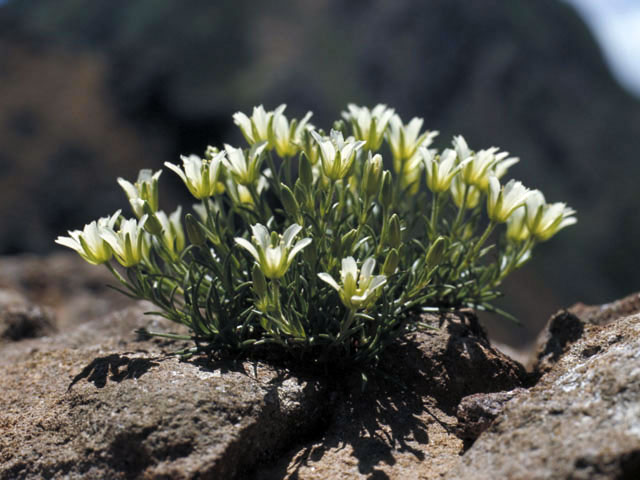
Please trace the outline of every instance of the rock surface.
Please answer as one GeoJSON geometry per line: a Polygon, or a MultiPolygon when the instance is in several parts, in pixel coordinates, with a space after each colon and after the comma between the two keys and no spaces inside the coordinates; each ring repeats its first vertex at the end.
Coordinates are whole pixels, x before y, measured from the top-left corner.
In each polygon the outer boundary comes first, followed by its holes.
{"type": "Polygon", "coordinates": [[[616,301],[597,306],[592,306],[579,303],[566,310],[562,310],[551,317],[538,337],[535,355],[530,363],[530,369],[540,373],[548,372],[570,345],[589,333],[594,326],[605,325],[624,317],[640,312],[640,294],[636,293],[616,301]]]}
{"type": "Polygon", "coordinates": [[[51,309],[43,308],[28,301],[20,294],[16,291],[4,289],[0,289],[0,342],[7,341],[16,341],[25,338],[30,338],[43,336],[55,331],[55,317],[51,309]]]}
{"type": "MultiPolygon", "coordinates": [[[[42,478],[242,478],[241,473],[296,439],[297,432],[310,430],[322,420],[322,388],[318,380],[307,380],[259,363],[229,363],[214,365],[181,362],[165,354],[166,350],[156,343],[136,341],[130,327],[148,326],[150,319],[142,316],[143,308],[137,307],[120,314],[107,317],[71,338],[53,338],[44,344],[30,343],[21,356],[13,354],[13,362],[3,366],[0,388],[4,393],[0,399],[0,479],[42,478]]],[[[164,319],[154,319],[163,326],[164,319]]]]}
{"type": "Polygon", "coordinates": [[[219,363],[180,362],[166,354],[183,346],[172,342],[138,339],[133,332],[140,327],[183,333],[163,318],[143,314],[153,307],[143,302],[123,310],[99,316],[100,309],[64,307],[85,296],[81,305],[90,305],[93,298],[107,306],[110,299],[101,296],[103,276],[94,281],[75,270],[67,257],[21,259],[0,275],[0,284],[15,288],[4,295],[5,305],[23,305],[30,298],[49,302],[59,318],[59,330],[43,336],[2,343],[0,389],[7,394],[0,397],[0,479],[27,478],[280,478],[365,478],[382,475],[426,478],[446,473],[456,462],[465,444],[456,432],[456,408],[460,400],[471,393],[514,389],[527,377],[522,367],[492,348],[473,315],[426,318],[436,329],[411,335],[405,342],[390,349],[384,362],[386,376],[371,378],[363,392],[359,376],[342,379],[303,376],[255,362],[219,363]]]}
{"type": "Polygon", "coordinates": [[[351,479],[380,478],[401,478],[430,479],[442,476],[457,462],[465,444],[457,433],[456,408],[461,399],[469,394],[512,389],[521,385],[526,378],[526,374],[521,366],[491,347],[473,315],[449,316],[445,319],[429,316],[425,320],[437,328],[433,331],[415,334],[402,345],[390,348],[382,363],[393,381],[380,381],[360,395],[356,387],[342,393],[344,399],[337,403],[335,415],[321,437],[294,448],[274,465],[260,469],[255,479],[317,479],[338,478],[351,479]]]}
{"type": "Polygon", "coordinates": [[[154,307],[142,301],[118,311],[123,301],[104,287],[109,277],[64,255],[45,258],[29,257],[3,260],[0,275],[0,454],[0,480],[18,479],[167,478],[284,479],[497,479],[640,479],[640,319],[638,294],[600,307],[577,305],[552,317],[541,336],[533,374],[492,346],[471,312],[423,318],[433,329],[415,332],[386,351],[380,373],[363,384],[359,373],[341,378],[306,374],[253,361],[210,363],[201,358],[182,363],[169,354],[188,343],[137,337],[134,330],[141,328],[187,333],[163,318],[144,314],[154,307]],[[18,325],[32,326],[19,335],[9,327],[19,317],[18,325]]]}
{"type": "Polygon", "coordinates": [[[456,416],[458,417],[457,434],[462,438],[469,441],[473,441],[479,437],[481,433],[487,429],[493,421],[502,411],[507,402],[526,391],[524,388],[516,388],[512,390],[489,393],[476,393],[463,398],[457,408],[456,416]]]}
{"type": "Polygon", "coordinates": [[[447,478],[456,479],[474,478],[479,480],[500,478],[519,479],[640,479],[640,316],[633,315],[602,326],[592,326],[561,355],[554,366],[533,388],[509,402],[503,412],[462,458],[461,463],[448,474],[447,478]]]}
{"type": "Polygon", "coordinates": [[[10,292],[13,299],[0,297],[0,303],[12,302],[12,304],[29,302],[50,308],[56,317],[56,327],[60,330],[71,330],[81,324],[133,304],[133,301],[108,286],[116,285],[116,281],[106,268],[101,268],[90,265],[73,252],[61,252],[46,256],[32,255],[21,255],[0,258],[0,289],[10,292]]]}

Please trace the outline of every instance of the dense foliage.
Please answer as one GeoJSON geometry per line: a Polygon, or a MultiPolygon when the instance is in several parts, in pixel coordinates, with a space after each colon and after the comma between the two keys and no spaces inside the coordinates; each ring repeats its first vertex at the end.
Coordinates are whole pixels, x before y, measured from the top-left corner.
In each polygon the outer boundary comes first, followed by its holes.
{"type": "Polygon", "coordinates": [[[126,219],[117,212],[57,239],[58,243],[74,249],[89,263],[107,265],[132,297],[149,300],[159,307],[161,315],[190,328],[196,346],[183,353],[227,353],[272,348],[311,362],[371,362],[394,338],[419,325],[419,311],[468,307],[491,310],[502,280],[530,258],[533,246],[575,222],[574,211],[562,203],[547,204],[542,194],[512,179],[502,186],[501,179],[517,160],[496,148],[472,150],[461,136],[454,137],[451,147],[439,152],[429,147],[438,132],[422,131],[422,119],[415,118],[405,124],[394,111],[381,104],[372,109],[350,105],[328,134],[310,125],[310,113],[300,120],[286,118],[284,104],[272,112],[256,106],[251,117],[239,112],[233,116],[248,142],[248,148],[208,147],[204,156],[182,156],[182,165],[164,164],[179,176],[198,203],[183,219],[181,207],[169,215],[159,209],[158,184],[161,172],[142,171],[135,184],[119,178],[136,218],[126,219]],[[385,170],[382,154],[390,157],[391,170],[385,170]],[[113,258],[124,268],[124,273],[113,265],[113,258]]]}

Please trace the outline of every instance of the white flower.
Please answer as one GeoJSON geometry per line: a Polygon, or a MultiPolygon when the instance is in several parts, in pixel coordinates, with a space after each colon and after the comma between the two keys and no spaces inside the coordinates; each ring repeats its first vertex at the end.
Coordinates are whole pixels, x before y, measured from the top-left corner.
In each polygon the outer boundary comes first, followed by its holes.
{"type": "Polygon", "coordinates": [[[54,242],[74,250],[85,260],[90,263],[96,265],[103,264],[111,259],[113,253],[109,245],[100,237],[100,230],[103,228],[113,228],[122,211],[118,210],[112,216],[101,218],[86,225],[82,231],[78,230],[68,232],[70,236],[66,237],[59,236],[54,242]]]}
{"type": "Polygon", "coordinates": [[[164,244],[171,254],[175,257],[185,248],[185,236],[181,220],[182,208],[179,206],[173,213],[167,216],[165,212],[161,211],[156,212],[156,217],[159,221],[162,227],[162,239],[164,244]]]}
{"type": "Polygon", "coordinates": [[[353,137],[349,137],[345,140],[341,132],[331,130],[330,137],[322,137],[314,131],[310,131],[320,148],[320,153],[322,168],[326,176],[332,180],[338,180],[344,178],[351,170],[357,152],[362,148],[365,143],[364,141],[356,141],[353,137]]]}
{"type": "Polygon", "coordinates": [[[294,119],[290,122],[283,113],[282,110],[274,113],[272,124],[272,133],[269,140],[274,146],[278,155],[283,158],[293,156],[298,152],[303,141],[303,133],[307,126],[309,120],[313,113],[308,111],[301,121],[294,119]]]}
{"type": "Polygon", "coordinates": [[[380,293],[380,288],[385,284],[387,280],[385,275],[372,275],[376,261],[372,258],[367,258],[363,263],[361,270],[358,271],[357,263],[353,257],[350,256],[342,260],[342,268],[340,273],[342,285],[338,284],[330,274],[323,272],[317,274],[320,279],[328,284],[338,292],[341,300],[346,307],[351,310],[365,309],[375,303],[380,293]]]}
{"type": "Polygon", "coordinates": [[[159,207],[158,180],[162,172],[162,169],[152,174],[152,170],[144,169],[139,172],[137,182],[134,184],[122,178],[116,179],[125,192],[129,200],[135,215],[139,218],[144,214],[142,204],[139,200],[146,201],[153,212],[157,211],[159,207]]]}
{"type": "Polygon", "coordinates": [[[286,273],[294,258],[300,251],[311,243],[311,238],[305,238],[300,240],[293,246],[294,239],[302,229],[300,225],[294,224],[286,229],[283,235],[271,234],[265,226],[261,224],[256,224],[251,227],[252,231],[252,243],[241,237],[236,237],[235,242],[240,246],[246,249],[255,259],[265,277],[272,279],[279,279],[286,273]]]}
{"type": "Polygon", "coordinates": [[[403,124],[401,118],[395,113],[389,121],[389,127],[387,133],[387,138],[394,158],[403,159],[411,158],[417,151],[421,147],[428,147],[439,132],[435,131],[426,131],[420,134],[424,119],[415,117],[407,124],[403,124]]]}
{"type": "Polygon", "coordinates": [[[507,226],[506,235],[508,240],[515,243],[520,243],[525,241],[530,237],[530,233],[526,225],[526,210],[524,206],[522,206],[515,209],[507,221],[507,226]]]}
{"type": "Polygon", "coordinates": [[[354,134],[357,139],[365,142],[364,148],[368,150],[375,151],[379,149],[383,140],[387,126],[395,110],[387,108],[385,104],[378,104],[371,110],[366,107],[361,107],[354,104],[347,104],[348,111],[342,113],[343,118],[351,123],[354,130],[354,134]]]}
{"type": "Polygon", "coordinates": [[[301,140],[300,146],[305,155],[313,167],[315,167],[320,157],[320,151],[319,146],[313,137],[312,134],[314,131],[313,127],[307,124],[301,134],[301,140]]]}
{"type": "Polygon", "coordinates": [[[219,186],[218,182],[220,175],[220,165],[225,157],[225,152],[220,152],[214,156],[211,160],[203,159],[195,155],[181,156],[184,170],[177,166],[168,162],[164,162],[166,166],[180,176],[192,195],[198,199],[202,199],[210,197],[219,192],[219,186]]]}
{"type": "Polygon", "coordinates": [[[415,117],[405,126],[398,115],[394,114],[389,121],[389,127],[387,131],[387,138],[393,159],[393,168],[396,173],[402,176],[404,186],[415,183],[422,169],[422,159],[417,149],[429,146],[438,133],[426,131],[420,135],[423,119],[415,117]]]}
{"type": "Polygon", "coordinates": [[[487,212],[489,217],[493,222],[502,223],[506,222],[510,216],[515,210],[524,205],[527,198],[531,192],[518,181],[510,180],[506,185],[501,187],[499,180],[494,176],[489,177],[489,189],[487,201],[487,212]]]}
{"type": "Polygon", "coordinates": [[[269,143],[269,133],[274,117],[283,111],[287,107],[284,104],[279,106],[276,110],[267,112],[262,105],[254,107],[251,118],[241,112],[236,112],[233,116],[234,123],[240,128],[247,142],[251,145],[265,141],[269,143]]]}
{"type": "Polygon", "coordinates": [[[470,157],[472,153],[468,146],[466,141],[462,135],[457,135],[459,136],[454,136],[453,141],[453,145],[457,155],[459,162],[463,161],[470,157]]]}
{"type": "Polygon", "coordinates": [[[491,169],[496,162],[496,157],[495,155],[498,150],[495,146],[485,150],[480,150],[470,157],[471,161],[467,162],[461,171],[461,178],[464,183],[474,186],[484,191],[483,187],[488,186],[488,178],[491,172],[491,169]]]}
{"type": "Polygon", "coordinates": [[[445,149],[440,156],[436,159],[431,151],[422,146],[419,151],[425,163],[426,179],[427,186],[433,193],[439,193],[447,191],[450,187],[454,177],[471,159],[467,159],[456,165],[456,152],[450,149],[445,149]]]}
{"type": "Polygon", "coordinates": [[[465,209],[473,209],[479,204],[481,192],[477,188],[463,183],[459,175],[455,175],[450,186],[451,195],[454,202],[458,208],[462,208],[463,204],[465,209]],[[466,193],[466,199],[464,198],[466,193]]]}
{"type": "Polygon", "coordinates": [[[260,178],[260,169],[263,159],[263,152],[267,146],[266,142],[262,142],[253,145],[246,156],[244,150],[240,148],[235,148],[227,144],[225,148],[227,155],[225,162],[226,167],[234,180],[240,185],[249,186],[254,184],[260,178]]]}
{"type": "Polygon", "coordinates": [[[136,265],[142,261],[143,257],[147,255],[148,245],[145,236],[144,225],[147,219],[146,214],[138,222],[135,218],[122,221],[118,231],[116,232],[110,227],[106,227],[100,228],[100,237],[109,244],[117,260],[125,267],[130,267],[136,265]]]}
{"type": "MultiPolygon", "coordinates": [[[[226,190],[229,196],[235,204],[255,204],[250,190],[243,185],[236,183],[232,177],[226,180],[226,190]]],[[[256,186],[256,192],[260,194],[268,189],[269,184],[265,175],[261,175],[258,180],[256,186]]],[[[268,174],[268,168],[263,172],[268,174]]]]}
{"type": "Polygon", "coordinates": [[[473,185],[483,192],[487,192],[489,187],[489,177],[493,175],[500,179],[505,175],[510,167],[519,162],[518,157],[509,157],[508,152],[499,152],[498,147],[493,147],[473,153],[469,148],[465,139],[461,136],[455,136],[452,142],[459,162],[463,162],[467,159],[471,159],[464,168],[461,175],[464,182],[468,185],[473,185]]]}
{"type": "Polygon", "coordinates": [[[536,190],[528,197],[526,204],[526,219],[527,227],[532,235],[539,241],[545,241],[549,239],[562,229],[578,222],[575,216],[576,211],[568,207],[565,203],[559,202],[551,204],[547,204],[543,195],[540,191],[536,190]]]}

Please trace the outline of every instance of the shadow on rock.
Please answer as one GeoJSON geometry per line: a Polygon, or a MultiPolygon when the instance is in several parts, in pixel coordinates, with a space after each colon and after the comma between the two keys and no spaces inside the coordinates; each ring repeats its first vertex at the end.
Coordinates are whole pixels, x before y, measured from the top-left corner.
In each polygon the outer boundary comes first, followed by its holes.
{"type": "Polygon", "coordinates": [[[468,314],[424,317],[435,329],[416,332],[400,344],[389,347],[380,364],[380,373],[369,379],[363,391],[359,375],[345,379],[335,395],[333,416],[326,421],[327,427],[306,445],[290,451],[286,458],[255,474],[256,479],[366,478],[371,479],[432,477],[446,471],[458,458],[466,443],[460,437],[456,409],[462,398],[470,394],[512,389],[521,386],[527,377],[523,367],[491,347],[475,316],[468,314]],[[346,465],[353,466],[349,472],[344,471],[346,465]]]}
{"type": "Polygon", "coordinates": [[[130,358],[126,356],[117,354],[112,354],[105,357],[96,358],[77,375],[74,378],[68,388],[69,390],[77,383],[81,380],[86,378],[88,382],[92,383],[98,388],[104,388],[108,380],[119,382],[128,379],[138,378],[145,374],[151,368],[159,364],[144,358],[130,358]]]}

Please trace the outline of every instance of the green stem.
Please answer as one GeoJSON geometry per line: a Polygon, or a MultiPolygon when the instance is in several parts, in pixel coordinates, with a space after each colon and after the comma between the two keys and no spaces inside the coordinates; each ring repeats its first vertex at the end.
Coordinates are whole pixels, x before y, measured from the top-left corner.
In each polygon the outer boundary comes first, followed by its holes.
{"type": "Polygon", "coordinates": [[[468,198],[469,188],[465,183],[464,190],[462,202],[459,208],[458,213],[454,221],[452,228],[452,235],[457,236],[456,232],[460,225],[462,221],[466,207],[466,205],[468,198]]]}
{"type": "Polygon", "coordinates": [[[340,332],[337,338],[337,340],[341,340],[345,333],[351,326],[355,318],[355,310],[351,309],[349,309],[346,315],[344,320],[341,325],[340,332]]]}
{"type": "Polygon", "coordinates": [[[267,158],[267,162],[271,170],[275,185],[279,192],[280,184],[280,172],[276,169],[274,160],[271,152],[268,152],[267,158]]]}
{"type": "Polygon", "coordinates": [[[131,287],[127,281],[111,264],[110,262],[106,262],[105,265],[110,271],[118,280],[119,282],[132,291],[131,287]]]}
{"type": "Polygon", "coordinates": [[[431,229],[434,235],[434,239],[437,235],[437,225],[439,205],[439,201],[440,197],[439,193],[434,193],[432,205],[431,217],[430,221],[431,225],[431,229]]]}
{"type": "Polygon", "coordinates": [[[293,186],[292,180],[291,163],[290,161],[291,157],[286,157],[282,160],[285,168],[285,176],[287,183],[288,186],[293,186]]]}
{"type": "Polygon", "coordinates": [[[468,265],[472,263],[479,251],[482,246],[486,241],[498,223],[491,221],[479,239],[469,251],[460,265],[456,272],[456,276],[459,276],[463,269],[468,265]]]}
{"type": "Polygon", "coordinates": [[[470,258],[475,257],[478,253],[480,249],[486,241],[495,228],[498,223],[491,221],[485,230],[480,238],[476,243],[472,249],[471,252],[470,258]]]}
{"type": "Polygon", "coordinates": [[[205,198],[201,201],[204,205],[207,216],[205,223],[206,227],[213,231],[216,235],[217,237],[217,232],[215,231],[214,224],[214,218],[210,203],[209,198],[205,198]]]}
{"type": "Polygon", "coordinates": [[[501,272],[496,280],[492,283],[492,287],[498,286],[502,281],[507,276],[515,269],[517,264],[526,253],[529,250],[533,247],[535,242],[533,239],[529,238],[525,242],[519,251],[512,258],[509,262],[506,268],[501,272]]]}
{"type": "Polygon", "coordinates": [[[326,218],[329,213],[333,197],[335,190],[335,182],[332,180],[330,180],[329,192],[325,199],[325,203],[324,204],[322,213],[323,219],[325,225],[326,227],[326,218]]]}

